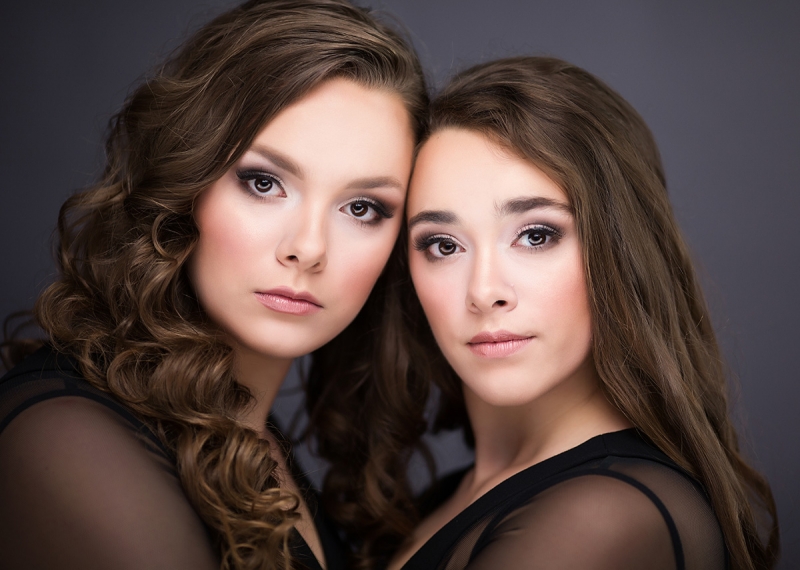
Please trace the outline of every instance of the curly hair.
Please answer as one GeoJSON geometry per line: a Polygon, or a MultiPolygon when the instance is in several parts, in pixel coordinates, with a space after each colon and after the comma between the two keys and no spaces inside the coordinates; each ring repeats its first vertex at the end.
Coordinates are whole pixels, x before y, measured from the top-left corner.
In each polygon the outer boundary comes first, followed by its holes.
{"type": "MultiPolygon", "coordinates": [[[[196,512],[214,533],[223,568],[290,568],[289,535],[298,516],[298,499],[280,486],[268,443],[235,419],[253,397],[234,377],[232,350],[198,303],[184,269],[199,237],[193,211],[198,196],[234,164],[272,117],[326,80],[343,77],[367,87],[396,93],[406,105],[416,137],[422,133],[428,100],[421,66],[412,48],[401,36],[369,13],[342,0],[253,0],[220,15],[191,36],[171,58],[129,96],[120,112],[111,120],[106,141],[106,167],[98,184],[67,199],[59,213],[57,257],[59,277],[38,299],[34,314],[56,348],[75,357],[88,382],[114,395],[150,425],[174,456],[181,483],[196,512]]],[[[350,455],[337,453],[329,441],[363,427],[358,422],[320,426],[318,409],[328,404],[318,401],[309,430],[333,464],[327,496],[362,492],[339,482],[338,471],[350,468],[350,455]]],[[[333,510],[333,517],[355,533],[358,520],[394,519],[395,502],[380,499],[333,510]]],[[[336,344],[352,352],[347,339],[358,338],[360,351],[375,352],[378,339],[362,330],[366,321],[360,315],[336,344]]],[[[361,403],[357,398],[338,402],[341,417],[352,416],[361,403]]],[[[401,479],[383,493],[410,495],[401,479]]],[[[368,301],[368,306],[380,305],[383,291],[379,286],[368,301]]]]}
{"type": "MultiPolygon", "coordinates": [[[[587,71],[552,57],[516,57],[478,65],[456,76],[431,105],[429,134],[449,127],[480,132],[515,155],[536,165],[563,188],[572,206],[581,243],[593,325],[593,357],[606,397],[653,443],[702,484],[708,494],[736,570],[773,569],[779,554],[779,535],[775,503],[768,482],[742,457],[728,409],[725,370],[708,311],[686,246],[670,208],[662,164],[654,138],[642,118],[623,98],[587,71]],[[761,528],[762,512],[772,519],[761,528]]],[[[411,338],[426,354],[414,361],[427,367],[418,372],[442,392],[435,422],[437,428],[464,428],[469,442],[471,435],[459,379],[440,352],[410,287],[404,299],[411,338]]]]}

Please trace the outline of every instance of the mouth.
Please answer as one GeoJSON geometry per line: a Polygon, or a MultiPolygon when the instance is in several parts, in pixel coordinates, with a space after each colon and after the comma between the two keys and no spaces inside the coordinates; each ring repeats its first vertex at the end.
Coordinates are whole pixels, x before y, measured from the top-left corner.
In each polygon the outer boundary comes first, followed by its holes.
{"type": "Polygon", "coordinates": [[[323,308],[320,302],[312,295],[306,292],[296,292],[287,287],[279,287],[265,291],[259,291],[255,292],[255,296],[260,303],[271,310],[281,313],[300,316],[310,315],[317,312],[323,308]]]}
{"type": "Polygon", "coordinates": [[[483,332],[476,335],[466,344],[475,355],[486,358],[503,358],[511,355],[517,352],[526,346],[535,337],[515,334],[505,331],[498,331],[494,332],[483,332]]]}

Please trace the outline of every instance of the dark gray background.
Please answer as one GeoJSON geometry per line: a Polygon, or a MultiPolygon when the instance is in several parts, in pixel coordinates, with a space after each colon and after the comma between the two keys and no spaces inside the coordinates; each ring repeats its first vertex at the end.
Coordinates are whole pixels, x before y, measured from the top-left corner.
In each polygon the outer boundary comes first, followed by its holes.
{"type": "MultiPolygon", "coordinates": [[[[769,477],[778,502],[784,545],[783,569],[800,567],[800,412],[800,378],[794,364],[800,339],[797,291],[800,271],[800,2],[736,2],[545,0],[538,2],[451,0],[375,0],[371,3],[397,16],[409,30],[436,84],[455,70],[478,61],[520,53],[551,54],[567,59],[599,75],[631,102],[647,120],[661,146],[676,214],[694,253],[711,304],[714,320],[735,380],[732,403],[747,454],[769,477]]],[[[17,2],[0,10],[0,193],[0,315],[31,306],[38,292],[52,277],[49,242],[59,206],[70,192],[95,178],[102,158],[101,133],[108,118],[122,102],[131,85],[178,43],[179,38],[227,5],[225,0],[147,0],[59,2],[17,2]]],[[[436,442],[444,470],[469,460],[453,436],[436,442]]],[[[282,400],[286,411],[296,402],[290,395],[282,400]]]]}

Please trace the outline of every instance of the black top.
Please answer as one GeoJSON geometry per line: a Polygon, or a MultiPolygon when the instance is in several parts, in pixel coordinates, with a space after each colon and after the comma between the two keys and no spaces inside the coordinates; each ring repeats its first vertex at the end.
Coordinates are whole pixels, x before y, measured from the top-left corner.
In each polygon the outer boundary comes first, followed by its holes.
{"type": "MultiPolygon", "coordinates": [[[[205,526],[183,492],[172,457],[152,431],[118,400],[88,384],[80,375],[73,361],[45,346],[0,379],[0,559],[5,570],[45,568],[202,570],[220,568],[219,555],[205,526]]],[[[344,568],[344,551],[335,532],[316,506],[315,494],[305,492],[330,570],[344,568]]],[[[312,570],[322,569],[303,538],[295,530],[291,547],[295,561],[312,570]]],[[[296,482],[306,491],[310,486],[301,478],[296,482]]]]}
{"type": "MultiPolygon", "coordinates": [[[[596,437],[576,447],[530,467],[503,481],[478,499],[438,531],[405,565],[404,569],[447,570],[545,570],[702,570],[721,570],[727,567],[727,553],[718,523],[705,494],[698,484],[633,429],[596,437]]],[[[452,495],[465,471],[444,479],[437,494],[452,495]]]]}

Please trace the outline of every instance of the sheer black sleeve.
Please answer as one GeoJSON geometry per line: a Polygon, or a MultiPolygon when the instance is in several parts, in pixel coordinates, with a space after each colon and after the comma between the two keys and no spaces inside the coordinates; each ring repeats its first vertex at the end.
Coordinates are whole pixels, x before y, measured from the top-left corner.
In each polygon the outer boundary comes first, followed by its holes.
{"type": "Polygon", "coordinates": [[[429,569],[444,570],[724,570],[727,566],[727,552],[720,527],[704,491],[694,480],[633,429],[598,436],[574,448],[528,468],[502,482],[479,498],[443,527],[409,559],[403,570],[429,569]]]}
{"type": "MultiPolygon", "coordinates": [[[[721,570],[725,568],[724,547],[716,520],[700,492],[684,477],[662,466],[639,462],[621,462],[612,469],[598,469],[593,473],[583,473],[548,488],[523,505],[498,514],[485,524],[476,526],[471,533],[476,541],[470,551],[475,554],[468,561],[456,551],[446,567],[474,570],[496,570],[500,568],[535,570],[640,570],[721,570]]],[[[472,542],[466,537],[459,548],[472,542]]]]}
{"type": "Polygon", "coordinates": [[[17,390],[32,392],[27,394],[5,394],[0,411],[0,423],[5,424],[0,435],[0,547],[4,568],[9,570],[63,568],[98,569],[176,569],[209,570],[220,567],[217,556],[204,526],[187,500],[167,458],[149,438],[96,395],[92,398],[63,394],[64,379],[58,377],[20,385],[17,390]]]}

